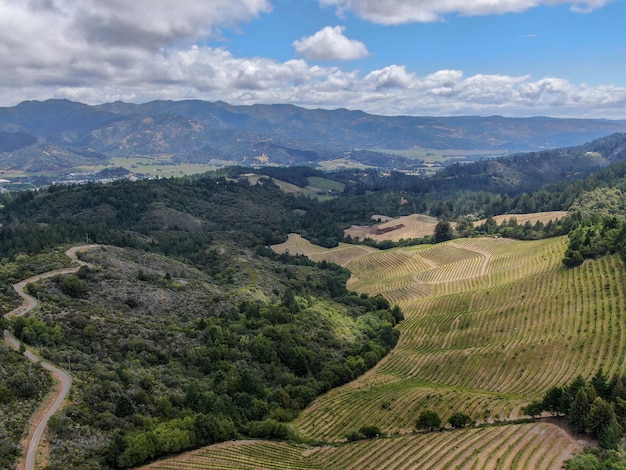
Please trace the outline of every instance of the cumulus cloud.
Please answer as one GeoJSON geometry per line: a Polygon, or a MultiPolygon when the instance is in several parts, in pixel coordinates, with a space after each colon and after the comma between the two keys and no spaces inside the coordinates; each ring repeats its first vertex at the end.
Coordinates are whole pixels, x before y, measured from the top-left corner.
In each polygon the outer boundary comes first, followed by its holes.
{"type": "Polygon", "coordinates": [[[326,27],[312,35],[293,42],[293,45],[299,55],[311,60],[328,61],[345,61],[361,59],[371,55],[363,42],[348,38],[343,34],[346,28],[342,26],[326,27]]]}
{"type": "Polygon", "coordinates": [[[483,15],[521,12],[537,6],[551,6],[561,4],[569,4],[572,11],[580,13],[586,13],[610,3],[613,0],[585,0],[581,1],[565,0],[409,0],[318,0],[322,6],[335,6],[339,15],[349,11],[364,19],[376,23],[388,25],[418,22],[430,22],[442,20],[447,14],[474,15],[483,15]]]}
{"type": "Polygon", "coordinates": [[[364,78],[363,83],[376,90],[380,90],[388,88],[395,88],[406,89],[410,88],[415,79],[415,75],[407,72],[405,66],[392,65],[382,69],[373,71],[371,72],[364,78]]]}
{"type": "MultiPolygon", "coordinates": [[[[559,116],[625,118],[626,87],[578,85],[561,78],[478,74],[466,77],[461,70],[442,70],[420,75],[399,64],[391,64],[372,71],[344,70],[337,66],[322,66],[309,63],[315,51],[325,59],[346,60],[367,54],[366,46],[345,37],[343,27],[326,28],[314,35],[296,42],[302,47],[301,59],[278,61],[263,57],[238,57],[225,48],[208,47],[201,42],[207,35],[220,34],[218,30],[255,17],[272,8],[268,0],[213,0],[209,2],[179,0],[174,10],[166,0],[109,0],[105,2],[90,0],[0,0],[0,105],[9,106],[31,99],[66,98],[92,104],[115,101],[143,102],[155,99],[188,99],[223,100],[233,104],[288,103],[309,107],[362,109],[376,114],[443,115],[466,114],[502,114],[512,116],[545,115],[559,116]],[[133,25],[127,18],[142,18],[133,25]]],[[[413,9],[417,2],[394,0],[397,5],[413,9]]],[[[455,0],[438,0],[437,4],[452,5],[461,3],[455,0]]],[[[597,8],[604,2],[578,4],[597,8]]],[[[352,6],[368,4],[352,0],[352,6]]],[[[509,0],[510,4],[520,4],[520,0],[509,0]]],[[[333,0],[335,5],[350,3],[333,0]]]]}
{"type": "Polygon", "coordinates": [[[230,27],[271,10],[270,0],[213,0],[209,2],[199,2],[195,0],[178,0],[173,8],[171,0],[109,0],[105,1],[91,0],[0,0],[0,61],[4,68],[17,62],[58,62],[75,59],[81,55],[86,56],[93,51],[102,56],[107,51],[114,62],[127,51],[138,50],[156,51],[171,46],[188,45],[201,38],[219,33],[220,27],[230,27]]]}

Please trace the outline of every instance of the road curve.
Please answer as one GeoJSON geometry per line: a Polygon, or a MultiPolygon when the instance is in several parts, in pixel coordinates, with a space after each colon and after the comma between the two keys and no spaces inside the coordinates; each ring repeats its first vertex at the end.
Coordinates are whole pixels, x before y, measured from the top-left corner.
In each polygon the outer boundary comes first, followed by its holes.
{"type": "MultiPolygon", "coordinates": [[[[25,447],[25,454],[18,465],[18,470],[34,470],[35,464],[36,452],[50,417],[58,411],[70,389],[72,381],[70,374],[41,359],[27,349],[24,354],[29,360],[35,363],[40,363],[43,368],[51,372],[57,382],[57,386],[53,392],[35,413],[32,418],[25,447]]],[[[51,271],[34,276],[14,284],[14,288],[23,300],[23,304],[3,316],[7,318],[25,315],[37,306],[38,302],[35,298],[24,292],[26,285],[59,275],[71,274],[77,272],[81,266],[91,266],[90,264],[77,259],[77,253],[90,250],[101,245],[81,245],[69,249],[64,253],[75,262],[78,266],[51,271]]],[[[6,329],[3,337],[14,349],[19,350],[19,341],[6,329]]]]}

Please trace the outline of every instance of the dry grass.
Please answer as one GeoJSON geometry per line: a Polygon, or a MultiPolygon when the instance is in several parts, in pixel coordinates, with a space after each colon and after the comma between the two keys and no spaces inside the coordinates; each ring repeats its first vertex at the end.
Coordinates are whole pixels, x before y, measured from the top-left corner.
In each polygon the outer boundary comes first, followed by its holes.
{"type": "Polygon", "coordinates": [[[403,239],[421,238],[432,235],[438,220],[430,216],[419,214],[412,214],[412,215],[391,219],[380,223],[369,226],[360,226],[354,225],[344,231],[344,236],[349,236],[355,239],[361,239],[370,238],[377,241],[391,240],[396,242],[403,239]]]}
{"type": "Polygon", "coordinates": [[[340,243],[337,248],[328,249],[313,244],[298,234],[289,234],[287,241],[281,244],[273,245],[271,248],[278,253],[288,253],[292,255],[304,255],[315,261],[320,261],[324,260],[345,266],[350,262],[379,250],[368,246],[340,243]]]}
{"type": "MultiPolygon", "coordinates": [[[[493,217],[493,218],[499,226],[504,222],[514,218],[520,224],[524,224],[529,221],[533,224],[539,222],[546,223],[550,221],[550,220],[555,221],[562,219],[567,215],[567,211],[551,211],[547,212],[543,212],[523,214],[515,214],[501,215],[493,217]]],[[[481,219],[473,224],[477,227],[485,223],[487,219],[481,219]]]]}

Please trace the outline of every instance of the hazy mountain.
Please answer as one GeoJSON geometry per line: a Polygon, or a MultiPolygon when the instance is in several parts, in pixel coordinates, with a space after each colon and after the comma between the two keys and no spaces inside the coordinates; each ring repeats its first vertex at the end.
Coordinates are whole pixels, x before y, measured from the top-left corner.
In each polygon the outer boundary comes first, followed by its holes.
{"type": "MultiPolygon", "coordinates": [[[[94,106],[63,100],[49,100],[42,102],[30,101],[8,108],[0,108],[0,153],[5,161],[12,158],[14,152],[43,139],[58,152],[72,153],[79,149],[86,149],[106,157],[140,155],[145,156],[170,155],[177,161],[207,162],[212,159],[228,160],[239,163],[266,163],[315,165],[319,161],[341,157],[356,149],[408,149],[412,148],[469,150],[511,152],[577,145],[616,132],[626,131],[626,121],[579,119],[481,117],[440,117],[376,116],[361,111],[309,109],[288,105],[268,105],[234,106],[222,102],[186,101],[158,101],[142,104],[117,102],[94,106]]],[[[384,157],[380,166],[397,166],[401,161],[396,158],[393,164],[385,165],[384,157]]],[[[39,152],[39,158],[45,160],[49,150],[39,152]]],[[[352,152],[351,158],[358,161],[359,153],[352,152]]]]}

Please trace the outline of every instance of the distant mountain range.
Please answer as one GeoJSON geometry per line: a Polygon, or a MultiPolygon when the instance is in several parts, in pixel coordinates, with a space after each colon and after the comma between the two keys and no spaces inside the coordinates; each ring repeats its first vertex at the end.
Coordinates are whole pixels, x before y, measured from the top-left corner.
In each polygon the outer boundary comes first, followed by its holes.
{"type": "Polygon", "coordinates": [[[0,169],[39,171],[62,171],[77,165],[105,164],[113,156],[168,156],[175,162],[207,163],[211,161],[225,161],[240,164],[316,165],[322,161],[344,158],[384,168],[401,167],[407,164],[407,158],[392,155],[394,151],[416,148],[485,151],[498,151],[502,154],[576,145],[616,132],[626,132],[626,121],[582,119],[480,117],[420,117],[371,115],[361,111],[309,109],[288,105],[233,106],[223,102],[185,101],[158,101],[142,104],[117,102],[94,106],[63,100],[28,101],[13,107],[0,108],[0,169]]]}

